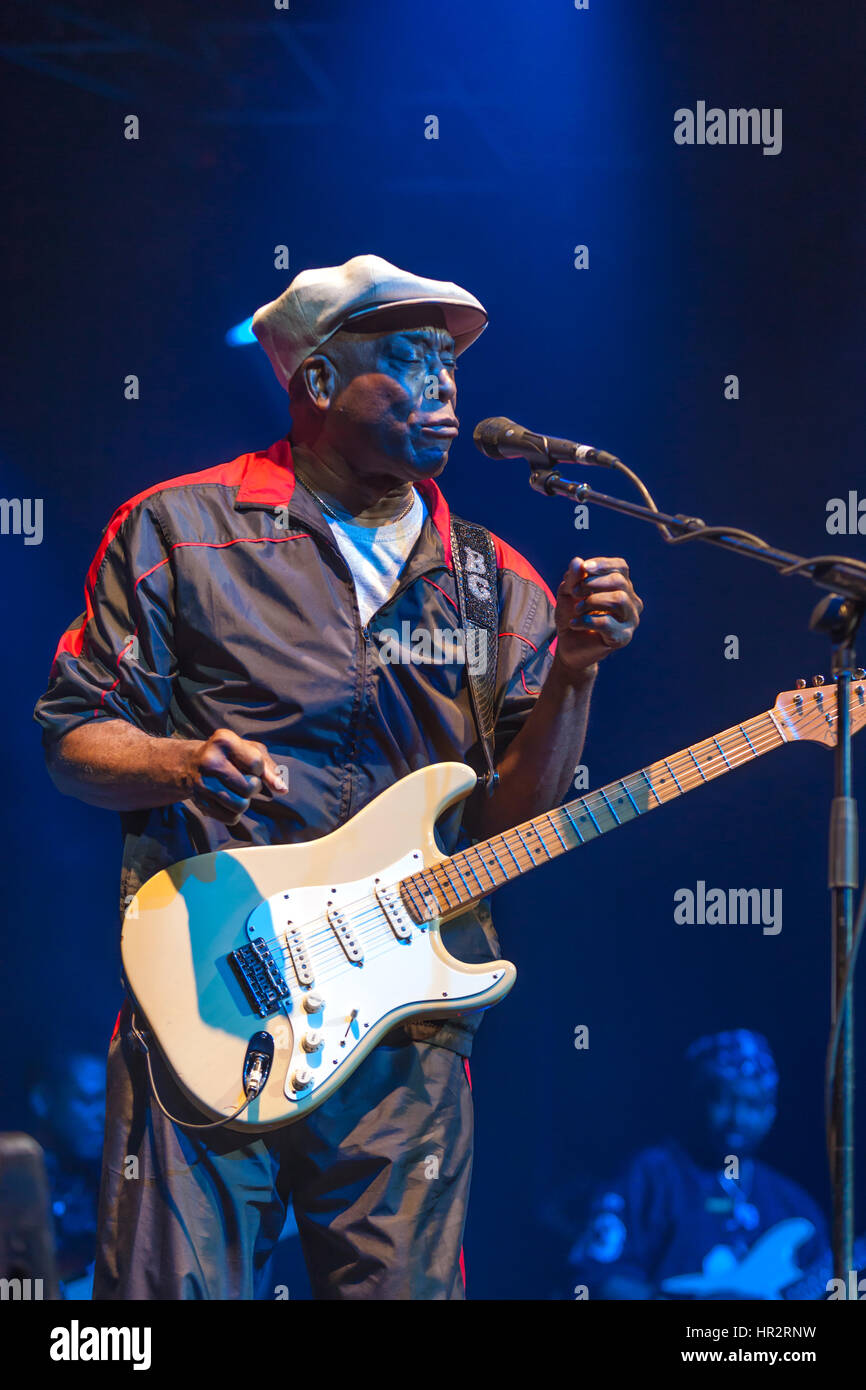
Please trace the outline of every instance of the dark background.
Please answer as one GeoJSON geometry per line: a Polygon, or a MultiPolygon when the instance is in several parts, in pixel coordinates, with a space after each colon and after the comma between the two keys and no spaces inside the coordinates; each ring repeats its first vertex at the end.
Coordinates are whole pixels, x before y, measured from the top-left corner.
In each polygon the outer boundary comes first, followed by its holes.
{"type": "MultiPolygon", "coordinates": [[[[147,485],[266,445],[286,431],[286,403],[258,346],[229,348],[224,334],[303,270],[371,251],[415,272],[464,284],[489,308],[490,328],[461,360],[459,412],[464,425],[443,483],[454,510],[484,522],[524,552],[554,587],[572,554],[626,555],[647,609],[634,644],[602,666],[584,758],[594,787],[769,706],[779,691],[828,666],[823,641],[807,631],[814,594],[805,583],[699,545],[668,550],[651,528],[595,509],[588,532],[574,531],[570,506],[529,493],[523,465],[486,462],[470,443],[474,422],[495,413],[614,451],[646,479],[662,507],[744,527],[794,551],[864,554],[863,536],[827,536],[827,500],[866,486],[863,465],[863,5],[848,3],[593,0],[584,12],[566,0],[356,4],[293,0],[288,14],[265,4],[87,0],[83,5],[7,5],[0,32],[5,114],[5,344],[0,445],[4,496],[44,498],[43,544],[2,535],[7,792],[4,802],[3,1126],[23,1124],[21,1068],[34,1045],[106,1047],[120,996],[116,905],[120,842],[113,816],[58,796],[43,769],[33,712],[60,632],[82,607],[82,577],[113,508],[147,485]],[[677,147],[673,138],[675,108],[707,106],[783,108],[783,152],[765,157],[760,147],[677,147]],[[140,376],[141,400],[123,400],[126,374],[140,376]],[[140,140],[124,140],[123,117],[140,116],[140,140]],[[723,399],[726,374],[739,375],[740,400],[723,399]],[[275,271],[273,247],[286,243],[291,269],[275,271]],[[573,269],[575,245],[589,245],[589,270],[573,269]],[[740,660],[723,659],[727,635],[740,637],[740,660]],[[427,115],[440,116],[439,141],[424,140],[427,115]]],[[[520,979],[509,999],[485,1019],[472,1063],[479,1133],[465,1255],[473,1297],[544,1297],[557,1276],[558,1244],[540,1209],[560,1183],[583,1185],[676,1121],[676,1059],[693,1036],[722,1027],[753,1026],[768,1035],[782,1070],[781,1111],[764,1156],[827,1202],[821,1095],[829,974],[825,825],[833,765],[826,749],[808,744],[783,750],[502,893],[496,923],[520,979]],[[757,926],[676,926],[672,894],[701,880],[709,886],[783,888],[783,932],[771,938],[757,926]],[[590,1027],[590,1050],[574,1049],[577,1025],[590,1027]]],[[[612,475],[586,470],[595,487],[626,493],[612,475]]]]}

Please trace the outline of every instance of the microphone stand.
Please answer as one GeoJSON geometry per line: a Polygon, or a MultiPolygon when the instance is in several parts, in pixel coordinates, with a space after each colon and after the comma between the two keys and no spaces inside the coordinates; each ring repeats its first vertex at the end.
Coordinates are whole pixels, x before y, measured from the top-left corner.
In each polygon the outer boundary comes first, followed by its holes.
{"type": "MultiPolygon", "coordinates": [[[[866,565],[841,557],[821,556],[811,559],[767,546],[757,537],[733,527],[708,526],[699,518],[670,514],[594,491],[589,485],[563,480],[549,455],[546,466],[531,465],[530,486],[545,496],[562,496],[573,502],[598,505],[658,526],[669,543],[693,538],[768,564],[784,575],[797,574],[830,593],[820,600],[811,615],[810,628],[830,637],[832,675],[837,687],[837,736],[835,746],[834,796],[830,805],[828,879],[831,902],[832,962],[831,987],[831,1044],[828,1050],[828,1071],[833,1070],[827,1131],[832,1200],[832,1239],[834,1278],[841,1279],[848,1298],[854,1235],[854,1053],[853,974],[860,934],[854,936],[854,894],[859,885],[857,803],[853,795],[850,702],[852,680],[863,678],[864,672],[856,666],[854,639],[866,608],[866,565]]],[[[645,496],[650,496],[633,473],[619,465],[636,482],[645,496]]],[[[866,909],[865,892],[860,915],[866,909]]]]}

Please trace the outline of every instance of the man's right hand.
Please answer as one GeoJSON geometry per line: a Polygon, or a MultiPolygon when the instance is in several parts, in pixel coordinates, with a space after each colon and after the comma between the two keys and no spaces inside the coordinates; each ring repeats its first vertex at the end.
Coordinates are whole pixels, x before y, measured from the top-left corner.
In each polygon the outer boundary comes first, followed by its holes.
{"type": "Polygon", "coordinates": [[[262,743],[242,738],[228,729],[222,728],[215,731],[205,742],[192,744],[188,757],[184,782],[188,787],[187,798],[209,816],[226,824],[233,824],[248,808],[253,797],[260,793],[284,792],[288,789],[279,770],[262,743]]]}
{"type": "Polygon", "coordinates": [[[75,726],[47,749],[48,770],[58,790],[93,805],[122,812],[159,807],[190,800],[211,817],[231,825],[246,811],[254,795],[287,791],[279,770],[262,743],[241,738],[226,728],[217,729],[207,740],[152,736],[123,719],[95,719],[75,726]]]}

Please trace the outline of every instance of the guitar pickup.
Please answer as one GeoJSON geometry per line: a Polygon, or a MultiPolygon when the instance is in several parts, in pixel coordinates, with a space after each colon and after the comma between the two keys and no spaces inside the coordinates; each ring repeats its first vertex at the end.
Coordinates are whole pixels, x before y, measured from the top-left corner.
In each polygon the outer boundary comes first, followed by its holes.
{"type": "Polygon", "coordinates": [[[406,941],[410,939],[412,934],[412,923],[401,896],[399,885],[394,885],[390,887],[376,887],[375,895],[396,937],[400,940],[406,941]]]}
{"type": "Polygon", "coordinates": [[[264,938],[259,937],[229,954],[228,959],[251,1005],[260,1018],[265,1018],[279,1011],[282,1001],[290,997],[290,990],[264,938]]]}
{"type": "Polygon", "coordinates": [[[353,964],[362,964],[364,959],[364,953],[351,927],[348,915],[332,904],[327,907],[326,913],[327,919],[348,959],[353,964]]]}
{"type": "Polygon", "coordinates": [[[314,975],[308,954],[306,950],[303,937],[299,929],[288,925],[285,935],[286,945],[291,957],[299,983],[303,987],[310,987],[314,982],[314,975]]]}

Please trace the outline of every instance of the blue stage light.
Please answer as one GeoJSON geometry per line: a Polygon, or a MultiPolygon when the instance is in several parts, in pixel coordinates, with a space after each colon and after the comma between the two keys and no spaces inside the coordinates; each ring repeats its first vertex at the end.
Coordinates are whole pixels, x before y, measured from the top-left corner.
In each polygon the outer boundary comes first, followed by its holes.
{"type": "Polygon", "coordinates": [[[252,316],[231,328],[225,335],[225,340],[229,346],[243,346],[257,341],[252,331],[252,316]]]}

